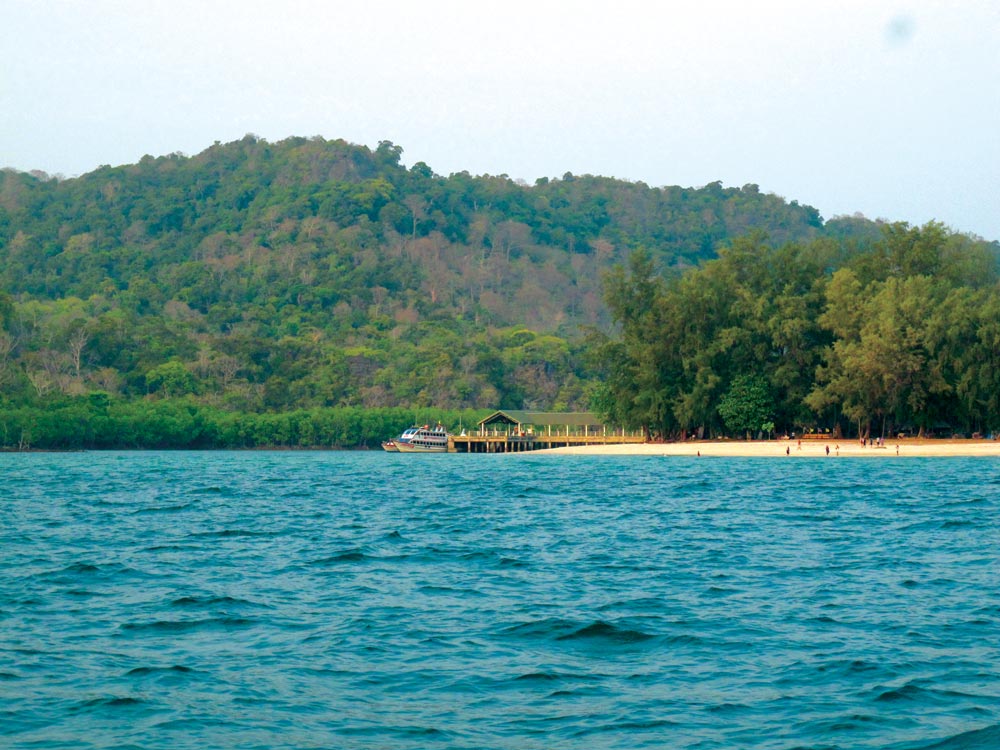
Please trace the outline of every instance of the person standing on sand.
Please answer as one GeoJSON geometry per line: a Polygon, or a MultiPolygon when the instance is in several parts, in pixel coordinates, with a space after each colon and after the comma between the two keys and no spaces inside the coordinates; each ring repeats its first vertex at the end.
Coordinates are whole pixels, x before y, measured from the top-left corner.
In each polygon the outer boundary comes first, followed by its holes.
{"type": "Polygon", "coordinates": [[[826,445],[825,448],[826,455],[829,456],[830,452],[830,448],[829,445],[826,445]]]}
{"type": "Polygon", "coordinates": [[[838,443],[835,447],[836,455],[837,456],[839,457],[839,452],[840,448],[838,443]]]}
{"type": "Polygon", "coordinates": [[[790,446],[786,446],[786,455],[790,455],[790,446]]]}

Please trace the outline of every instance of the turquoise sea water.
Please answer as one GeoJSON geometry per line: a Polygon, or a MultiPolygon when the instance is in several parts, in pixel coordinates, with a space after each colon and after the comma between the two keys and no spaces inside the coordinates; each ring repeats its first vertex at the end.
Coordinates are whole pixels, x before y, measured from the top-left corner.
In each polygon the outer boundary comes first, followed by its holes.
{"type": "Polygon", "coordinates": [[[738,459],[508,455],[411,456],[376,453],[158,453],[0,454],[0,748],[513,748],[999,748],[1000,734],[1000,461],[989,459],[738,459]]]}

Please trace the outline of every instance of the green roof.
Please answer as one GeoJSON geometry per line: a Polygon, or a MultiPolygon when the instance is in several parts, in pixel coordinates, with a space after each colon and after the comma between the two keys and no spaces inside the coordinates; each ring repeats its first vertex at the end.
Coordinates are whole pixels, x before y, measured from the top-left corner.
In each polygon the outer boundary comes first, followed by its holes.
{"type": "Polygon", "coordinates": [[[518,410],[498,410],[479,422],[480,426],[495,424],[526,425],[539,426],[598,427],[602,426],[603,422],[596,414],[589,412],[542,412],[518,410]]]}

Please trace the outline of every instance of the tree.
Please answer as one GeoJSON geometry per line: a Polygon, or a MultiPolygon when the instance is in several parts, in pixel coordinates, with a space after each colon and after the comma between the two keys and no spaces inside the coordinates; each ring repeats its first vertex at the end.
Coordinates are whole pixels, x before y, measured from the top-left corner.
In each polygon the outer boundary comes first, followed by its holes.
{"type": "Polygon", "coordinates": [[[183,363],[177,360],[170,360],[147,371],[145,377],[147,386],[150,392],[160,391],[167,398],[195,393],[196,381],[194,376],[183,363]]]}
{"type": "Polygon", "coordinates": [[[84,327],[80,325],[71,333],[67,342],[70,356],[74,369],[75,377],[79,379],[81,375],[82,353],[87,344],[90,339],[90,335],[84,327]]]}
{"type": "MultiPolygon", "coordinates": [[[[592,391],[593,407],[609,421],[631,429],[642,428],[648,436],[664,436],[674,423],[669,401],[670,394],[658,377],[669,370],[658,365],[664,351],[658,346],[661,327],[660,315],[663,311],[663,282],[655,273],[651,256],[640,248],[630,256],[628,273],[618,265],[605,277],[605,298],[614,320],[621,328],[621,338],[616,340],[605,337],[598,346],[594,361],[602,369],[603,383],[592,391]]],[[[593,341],[601,341],[602,337],[596,336],[593,341]]]]}
{"type": "Polygon", "coordinates": [[[766,425],[774,426],[771,420],[774,410],[774,405],[765,380],[759,376],[741,375],[734,380],[729,389],[720,399],[718,411],[727,429],[733,432],[745,432],[748,440],[753,433],[767,430],[766,425]]]}

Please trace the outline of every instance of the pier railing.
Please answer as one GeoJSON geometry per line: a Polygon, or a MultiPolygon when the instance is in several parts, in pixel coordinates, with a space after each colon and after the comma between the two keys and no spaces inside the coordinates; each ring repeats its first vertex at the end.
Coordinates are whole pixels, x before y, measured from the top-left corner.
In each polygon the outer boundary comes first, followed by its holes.
{"type": "Polygon", "coordinates": [[[582,433],[556,434],[509,433],[500,431],[478,434],[453,436],[449,437],[449,451],[463,453],[501,453],[522,452],[561,447],[634,443],[643,443],[646,439],[639,433],[616,433],[586,434],[582,433]]]}

